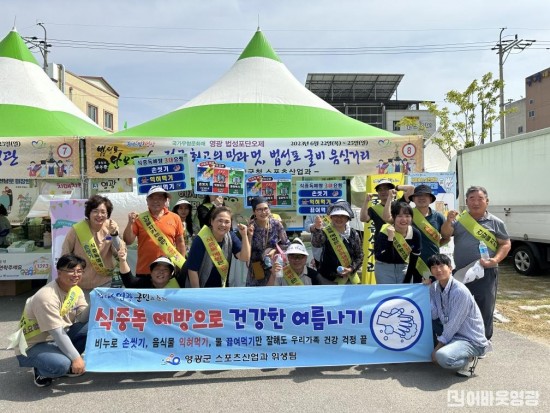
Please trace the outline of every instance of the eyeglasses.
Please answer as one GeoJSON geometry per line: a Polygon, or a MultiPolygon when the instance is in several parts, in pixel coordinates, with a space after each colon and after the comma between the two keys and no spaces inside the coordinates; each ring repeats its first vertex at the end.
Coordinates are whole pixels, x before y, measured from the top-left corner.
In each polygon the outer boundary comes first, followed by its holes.
{"type": "Polygon", "coordinates": [[[71,276],[78,275],[82,275],[84,272],[85,271],[81,269],[75,270],[71,270],[61,269],[57,271],[63,272],[71,276]]]}
{"type": "Polygon", "coordinates": [[[269,211],[270,208],[269,207],[265,207],[263,208],[256,208],[256,210],[254,211],[259,212],[265,212],[269,211]]]}

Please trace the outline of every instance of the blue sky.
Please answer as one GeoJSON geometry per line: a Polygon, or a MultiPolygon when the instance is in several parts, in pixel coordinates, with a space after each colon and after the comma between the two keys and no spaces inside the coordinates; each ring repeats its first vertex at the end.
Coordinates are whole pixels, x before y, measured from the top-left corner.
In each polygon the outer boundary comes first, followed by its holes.
{"type": "Polygon", "coordinates": [[[170,112],[205,90],[231,67],[256,30],[258,24],[291,72],[304,84],[307,73],[329,72],[334,73],[401,73],[405,75],[398,89],[398,99],[431,100],[443,104],[444,94],[451,89],[464,90],[471,81],[490,71],[498,77],[498,57],[491,47],[498,42],[500,28],[505,27],[504,39],[512,39],[516,33],[522,39],[534,39],[539,42],[521,53],[509,55],[504,67],[506,85],[505,98],[515,100],[525,95],[524,78],[550,66],[550,27],[550,2],[527,0],[520,3],[506,0],[465,1],[457,2],[396,0],[391,2],[342,0],[262,1],[245,0],[161,1],[97,0],[93,2],[51,0],[46,1],[3,1],[0,19],[0,36],[4,37],[15,23],[21,36],[43,36],[43,31],[35,22],[44,21],[52,45],[49,62],[61,63],[78,75],[103,76],[120,94],[119,114],[121,126],[125,120],[132,127],[170,112]],[[99,48],[62,47],[71,40],[81,47],[85,41],[137,45],[138,51],[106,50],[104,44],[99,48]],[[164,46],[172,46],[169,53],[143,51],[143,45],[164,46]],[[173,53],[176,46],[194,47],[194,53],[173,53]],[[377,53],[360,51],[359,48],[377,47],[377,53]],[[317,49],[328,49],[328,53],[312,54],[317,49]],[[342,55],[343,48],[356,48],[342,55]]]}

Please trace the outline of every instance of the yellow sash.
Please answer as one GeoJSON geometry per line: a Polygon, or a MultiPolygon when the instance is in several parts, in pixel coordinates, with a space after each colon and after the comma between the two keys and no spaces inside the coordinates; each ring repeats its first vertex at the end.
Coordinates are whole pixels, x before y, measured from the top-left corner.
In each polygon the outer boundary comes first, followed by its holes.
{"type": "MultiPolygon", "coordinates": [[[[7,338],[10,340],[10,344],[8,348],[14,348],[18,346],[21,353],[26,357],[26,350],[28,347],[27,341],[42,333],[36,320],[28,318],[23,310],[19,325],[19,330],[7,338]]],[[[81,294],[83,294],[82,289],[77,286],[73,286],[67,294],[60,310],[60,316],[65,317],[75,306],[81,294]]]]}
{"type": "Polygon", "coordinates": [[[371,205],[372,210],[381,218],[379,219],[383,219],[383,215],[384,207],[382,204],[371,205]]]}
{"type": "MultiPolygon", "coordinates": [[[[336,255],[341,266],[346,267],[350,267],[352,261],[348,251],[340,235],[334,228],[331,224],[322,228],[328,240],[336,255]]],[[[356,272],[352,274],[344,277],[337,276],[336,283],[340,285],[346,284],[348,280],[353,284],[359,284],[360,280],[356,272]]],[[[326,222],[326,219],[323,220],[326,222]]]]}
{"type": "Polygon", "coordinates": [[[288,286],[303,286],[304,284],[300,278],[293,270],[290,265],[287,265],[283,267],[283,277],[288,286]]]}
{"type": "Polygon", "coordinates": [[[428,279],[431,275],[431,271],[427,265],[419,255],[415,268],[421,275],[424,279],[428,279]]]}
{"type": "Polygon", "coordinates": [[[159,230],[148,210],[147,211],[139,215],[139,217],[147,233],[150,237],[161,250],[165,256],[169,257],[175,266],[182,268],[185,262],[185,258],[176,248],[166,236],[166,235],[159,230]]]}
{"type": "Polygon", "coordinates": [[[81,221],[73,225],[73,227],[79,240],[81,245],[90,261],[95,271],[99,274],[105,276],[112,276],[112,271],[106,268],[103,261],[98,247],[91,231],[89,225],[86,221],[81,221]]]}
{"type": "Polygon", "coordinates": [[[229,263],[224,255],[222,250],[218,243],[214,237],[210,228],[206,225],[199,231],[198,235],[201,239],[210,258],[220,274],[222,281],[222,287],[225,287],[227,282],[229,267],[229,263]]]}
{"type": "Polygon", "coordinates": [[[481,225],[466,211],[465,211],[460,214],[457,220],[473,237],[480,241],[484,241],[490,250],[491,249],[494,253],[498,248],[498,243],[495,235],[481,225]]]}
{"type": "Polygon", "coordinates": [[[434,244],[439,247],[440,243],[441,235],[437,229],[431,225],[424,215],[415,207],[413,210],[413,222],[416,227],[434,244]]]}
{"type": "MultiPolygon", "coordinates": [[[[403,260],[408,263],[410,254],[412,251],[411,247],[408,244],[405,239],[397,230],[394,234],[393,246],[403,260]]],[[[415,267],[418,272],[422,275],[422,277],[427,279],[431,274],[430,270],[426,264],[419,256],[415,267]]],[[[387,235],[387,228],[390,224],[386,224],[382,227],[381,232],[387,235]]]]}
{"type": "MultiPolygon", "coordinates": [[[[394,235],[393,246],[400,256],[404,262],[408,262],[410,254],[412,250],[408,244],[405,239],[399,232],[395,231],[394,235]]],[[[384,224],[381,229],[381,232],[387,235],[387,229],[390,224],[384,224]]]]}
{"type": "Polygon", "coordinates": [[[180,286],[179,284],[175,278],[171,278],[165,286],[164,288],[180,288],[180,286]]]}

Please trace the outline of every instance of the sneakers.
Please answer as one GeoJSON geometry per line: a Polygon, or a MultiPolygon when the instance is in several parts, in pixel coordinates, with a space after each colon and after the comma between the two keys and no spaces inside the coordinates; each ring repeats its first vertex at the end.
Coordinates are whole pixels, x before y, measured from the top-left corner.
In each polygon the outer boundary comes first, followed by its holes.
{"type": "Polygon", "coordinates": [[[45,387],[50,386],[53,380],[54,379],[42,376],[41,376],[36,368],[33,368],[34,378],[34,384],[38,387],[45,387]]]}
{"type": "Polygon", "coordinates": [[[467,364],[461,369],[456,372],[457,375],[463,377],[469,377],[473,376],[476,366],[477,366],[478,358],[479,357],[475,356],[471,358],[470,358],[467,364]]]}

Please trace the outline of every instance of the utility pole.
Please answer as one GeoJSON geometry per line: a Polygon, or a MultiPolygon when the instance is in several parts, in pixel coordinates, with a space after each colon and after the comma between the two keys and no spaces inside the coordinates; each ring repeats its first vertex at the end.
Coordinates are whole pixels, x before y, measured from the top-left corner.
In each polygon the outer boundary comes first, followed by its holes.
{"type": "Polygon", "coordinates": [[[43,52],[43,69],[47,74],[48,64],[48,58],[47,60],[48,52],[48,46],[52,46],[47,44],[47,32],[45,26],[43,22],[39,22],[36,24],[42,27],[44,31],[43,52]]]}
{"type": "Polygon", "coordinates": [[[44,30],[44,40],[40,40],[35,36],[28,38],[24,38],[25,41],[31,45],[30,49],[35,48],[39,50],[43,57],[43,69],[47,74],[48,66],[48,53],[49,53],[48,49],[52,45],[47,43],[47,33],[46,28],[43,22],[36,23],[44,30]]]}
{"type": "Polygon", "coordinates": [[[498,44],[491,50],[497,50],[499,58],[499,69],[500,91],[500,102],[499,106],[500,124],[500,139],[504,139],[506,137],[504,115],[504,80],[503,67],[506,60],[512,50],[517,50],[522,51],[533,44],[537,40],[528,40],[518,39],[518,35],[516,34],[513,40],[503,40],[502,37],[503,31],[507,29],[504,26],[500,31],[498,44]]]}

